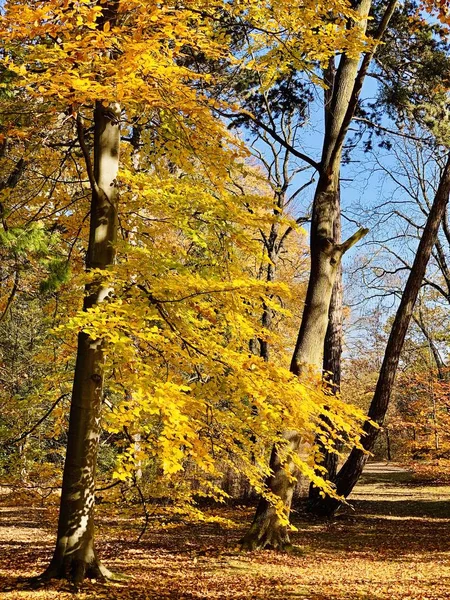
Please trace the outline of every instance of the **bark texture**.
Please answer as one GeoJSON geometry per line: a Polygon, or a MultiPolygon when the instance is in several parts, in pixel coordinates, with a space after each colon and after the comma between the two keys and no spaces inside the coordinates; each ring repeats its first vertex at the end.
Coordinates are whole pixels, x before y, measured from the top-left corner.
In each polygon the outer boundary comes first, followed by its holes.
{"type": "MultiPolygon", "coordinates": [[[[280,518],[274,506],[262,497],[259,502],[253,523],[241,542],[242,548],[247,550],[264,549],[286,550],[291,546],[287,528],[287,521],[280,518]]],[[[270,464],[273,473],[267,483],[271,491],[283,500],[286,517],[288,520],[294,487],[288,475],[295,475],[296,468],[293,462],[283,466],[275,446],[271,454],[270,464]]],[[[291,452],[299,452],[302,437],[296,431],[289,431],[284,434],[291,452]]]]}
{"type": "MultiPolygon", "coordinates": [[[[323,367],[323,379],[331,395],[340,393],[341,369],[342,339],[342,302],[343,298],[342,279],[342,267],[339,263],[332,292],[328,316],[328,324],[324,344],[323,367]]],[[[335,62],[333,58],[324,71],[324,77],[327,87],[324,91],[324,118],[327,129],[331,124],[334,116],[331,111],[333,100],[333,90],[335,85],[336,73],[335,62]]],[[[337,454],[329,452],[324,446],[319,435],[315,439],[315,445],[319,448],[315,461],[326,469],[328,479],[334,480],[337,470],[338,458],[337,454]]],[[[341,243],[340,189],[335,198],[336,202],[333,229],[333,242],[337,244],[341,243]]],[[[314,503],[316,499],[320,497],[320,490],[311,483],[309,491],[309,502],[314,503]]]]}
{"type": "MultiPolygon", "coordinates": [[[[340,393],[341,375],[342,333],[342,305],[343,299],[342,276],[342,268],[340,263],[337,271],[330,302],[327,331],[325,336],[323,362],[323,377],[325,388],[332,396],[340,393]]],[[[318,470],[318,474],[333,482],[337,473],[338,455],[325,448],[319,434],[314,442],[317,447],[316,463],[325,468],[326,474],[318,470]]],[[[341,241],[340,198],[337,194],[336,213],[333,231],[333,240],[338,245],[341,241]]],[[[311,483],[309,490],[309,505],[313,505],[321,497],[319,489],[311,483]]],[[[327,417],[322,417],[325,421],[327,417]]]]}
{"type": "MultiPolygon", "coordinates": [[[[440,225],[449,200],[450,190],[450,155],[449,155],[430,211],[405,288],[394,320],[387,344],[383,361],[373,398],[368,413],[368,418],[379,426],[377,427],[366,421],[364,427],[364,435],[361,441],[363,449],[354,448],[339,472],[336,479],[337,492],[340,496],[348,497],[361,475],[368,456],[367,452],[372,451],[387,411],[394,383],[400,357],[408,327],[412,318],[415,303],[425,275],[427,265],[437,238],[440,225]]],[[[338,500],[331,498],[325,498],[315,506],[317,514],[332,515],[341,504],[338,500]]]]}
{"type": "MultiPolygon", "coordinates": [[[[100,429],[100,418],[103,390],[103,367],[104,361],[101,340],[92,340],[85,332],[78,335],[78,345],[70,414],[67,449],[64,470],[56,546],[52,561],[42,578],[66,577],[78,584],[86,577],[109,577],[110,573],[101,564],[97,557],[94,545],[94,528],[95,478],[100,429]]],[[[114,261],[117,226],[117,190],[115,182],[118,169],[120,136],[119,129],[120,108],[116,104],[107,108],[98,102],[94,114],[94,169],[90,164],[89,155],[85,156],[90,177],[92,190],[90,232],[86,261],[86,269],[107,269],[114,261]]],[[[100,280],[87,286],[84,304],[84,310],[102,302],[108,295],[109,291],[100,280]]],[[[85,150],[82,125],[79,121],[80,143],[85,150]]]]}

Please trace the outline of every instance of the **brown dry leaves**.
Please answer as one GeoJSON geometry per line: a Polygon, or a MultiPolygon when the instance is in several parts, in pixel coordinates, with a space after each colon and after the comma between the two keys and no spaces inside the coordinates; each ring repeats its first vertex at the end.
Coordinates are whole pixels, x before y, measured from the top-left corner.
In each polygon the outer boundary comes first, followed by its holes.
{"type": "MultiPolygon", "coordinates": [[[[293,540],[300,550],[289,555],[265,551],[242,555],[234,549],[251,515],[250,509],[221,509],[228,517],[232,516],[240,526],[226,530],[215,524],[189,525],[181,524],[169,529],[150,529],[139,544],[135,542],[140,526],[139,520],[108,505],[99,506],[98,546],[102,557],[109,568],[133,577],[129,582],[109,585],[88,582],[77,596],[80,600],[97,598],[142,600],[153,599],[217,600],[234,599],[284,600],[290,598],[317,600],[348,600],[355,599],[378,600],[442,600],[450,597],[450,487],[428,488],[410,484],[400,472],[374,472],[369,474],[355,495],[356,513],[349,510],[327,524],[297,519],[299,530],[293,540]]],[[[10,496],[0,505],[0,588],[3,600],[66,600],[73,597],[68,583],[54,582],[44,589],[30,591],[17,586],[17,578],[40,574],[51,556],[56,514],[55,506],[43,507],[12,506],[10,496]]]]}

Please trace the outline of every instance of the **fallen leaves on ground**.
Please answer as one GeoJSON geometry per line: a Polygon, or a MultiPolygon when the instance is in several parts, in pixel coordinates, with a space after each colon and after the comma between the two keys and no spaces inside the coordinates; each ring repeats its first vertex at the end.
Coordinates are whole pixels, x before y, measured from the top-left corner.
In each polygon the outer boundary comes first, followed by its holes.
{"type": "MultiPolygon", "coordinates": [[[[98,506],[97,546],[103,560],[110,569],[131,576],[130,581],[106,585],[99,582],[86,582],[76,599],[141,600],[155,599],[168,600],[224,600],[229,599],[282,600],[290,598],[308,600],[443,600],[450,597],[450,486],[412,486],[401,471],[368,472],[355,494],[354,510],[347,508],[330,522],[308,520],[299,510],[294,519],[299,531],[293,535],[295,550],[290,554],[267,551],[248,553],[237,552],[238,542],[251,518],[252,509],[239,507],[211,510],[235,521],[237,527],[228,529],[213,523],[196,525],[180,523],[170,528],[149,528],[140,543],[136,541],[141,525],[137,508],[120,509],[108,504],[98,506]]],[[[0,588],[3,600],[67,600],[74,597],[68,582],[54,581],[39,590],[29,590],[17,579],[38,575],[44,570],[52,554],[57,512],[55,504],[43,506],[12,506],[12,494],[4,495],[0,507],[0,588]]]]}

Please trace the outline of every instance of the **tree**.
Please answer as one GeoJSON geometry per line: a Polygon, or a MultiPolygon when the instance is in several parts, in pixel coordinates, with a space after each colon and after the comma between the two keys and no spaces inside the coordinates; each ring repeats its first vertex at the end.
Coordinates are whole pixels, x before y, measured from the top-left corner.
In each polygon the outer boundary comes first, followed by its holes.
{"type": "MultiPolygon", "coordinates": [[[[445,86],[441,82],[448,72],[448,47],[441,40],[445,30],[439,25],[431,24],[418,15],[414,6],[407,4],[392,23],[392,28],[387,37],[395,40],[398,47],[395,52],[390,52],[389,45],[384,47],[379,65],[380,79],[384,81],[388,72],[394,79],[393,89],[384,88],[380,95],[380,101],[385,103],[389,115],[395,119],[406,118],[430,130],[440,146],[444,148],[445,163],[437,190],[427,220],[407,283],[402,295],[389,338],[373,399],[369,409],[369,418],[379,425],[383,424],[392,391],[401,351],[416,299],[431,253],[436,242],[441,220],[445,212],[448,199],[448,167],[445,86]],[[410,23],[421,22],[423,26],[418,35],[409,36],[410,23]],[[406,54],[409,58],[403,63],[398,60],[406,54]],[[426,76],[429,84],[424,87],[423,81],[426,76]],[[411,61],[411,55],[417,57],[417,61],[411,61]],[[438,114],[442,127],[438,127],[438,114]]],[[[350,493],[361,474],[368,456],[355,447],[336,477],[336,490],[346,497],[350,493]]],[[[315,513],[332,514],[340,504],[335,498],[316,501],[315,513]]],[[[371,451],[379,430],[368,422],[365,426],[364,450],[371,451]]],[[[369,120],[368,124],[372,127],[380,126],[369,120]]],[[[400,130],[399,135],[409,136],[400,130]]],[[[373,114],[377,114],[377,109],[373,107],[373,114]]],[[[384,132],[390,129],[381,127],[384,132]]]]}
{"type": "MultiPolygon", "coordinates": [[[[365,422],[364,429],[365,434],[362,440],[362,448],[354,448],[336,477],[336,491],[341,496],[348,497],[362,473],[368,454],[373,448],[379,429],[382,425],[385,417],[394,383],[401,352],[408,327],[413,314],[414,307],[425,273],[427,264],[436,241],[439,228],[449,200],[450,190],[450,157],[447,162],[417,250],[416,254],[390,333],[376,387],[368,414],[370,421],[365,422]]],[[[321,504],[320,509],[324,514],[332,514],[341,503],[334,498],[325,498],[321,504]]]]}
{"type": "MultiPolygon", "coordinates": [[[[75,584],[81,582],[85,575],[95,577],[111,575],[98,560],[94,546],[94,527],[93,512],[95,501],[95,472],[100,432],[100,414],[103,392],[103,353],[101,344],[82,331],[79,335],[70,414],[66,459],[65,461],[57,539],[55,553],[44,577],[58,577],[71,571],[75,584]]],[[[116,104],[106,107],[98,100],[94,113],[94,153],[93,170],[86,153],[87,166],[92,192],[89,244],[87,248],[86,269],[105,270],[113,264],[117,231],[117,189],[115,182],[118,173],[120,136],[119,128],[120,116],[120,107],[116,104]]],[[[85,310],[96,306],[107,298],[109,291],[103,282],[99,281],[88,284],[83,305],[85,310]]],[[[82,126],[78,116],[79,140],[82,149],[84,145],[82,126]]],[[[103,22],[114,25],[115,14],[103,22]]]]}
{"type": "MultiPolygon", "coordinates": [[[[343,243],[334,243],[336,211],[339,202],[339,175],[344,141],[357,104],[362,85],[375,49],[364,53],[361,65],[355,56],[343,53],[335,75],[335,85],[330,102],[331,110],[327,113],[326,128],[319,171],[319,179],[315,193],[313,206],[310,243],[311,255],[311,270],[301,325],[291,363],[291,370],[295,375],[304,377],[310,369],[317,374],[322,369],[323,345],[327,328],[331,296],[338,267],[345,252],[366,234],[367,230],[361,229],[343,243]]],[[[243,546],[251,548],[284,548],[290,544],[286,519],[282,520],[270,504],[262,498],[258,506],[252,526],[243,539],[243,546]]],[[[281,498],[288,516],[292,499],[295,464],[280,459],[275,447],[271,457],[271,476],[267,485],[281,498]]],[[[360,19],[352,28],[365,30],[371,3],[363,1],[355,6],[360,19]]],[[[396,6],[396,2],[390,2],[374,37],[378,42],[382,37],[396,6]]],[[[286,441],[292,454],[298,452],[302,440],[297,432],[286,432],[286,441]]]]}
{"type": "MultiPolygon", "coordinates": [[[[119,163],[119,151],[121,110],[116,100],[125,98],[129,103],[136,91],[134,86],[125,92],[127,78],[143,88],[152,90],[152,97],[160,95],[149,82],[148,74],[155,66],[145,45],[149,36],[141,42],[129,26],[120,31],[122,48],[117,51],[113,30],[121,25],[122,8],[117,1],[104,8],[99,2],[93,6],[87,3],[79,6],[54,2],[35,5],[32,16],[27,3],[8,3],[2,22],[12,71],[24,78],[30,94],[57,95],[64,110],[74,114],[77,122],[78,142],[84,156],[92,194],[89,242],[87,248],[86,269],[97,273],[97,277],[87,285],[84,309],[89,310],[106,299],[109,291],[99,273],[113,265],[117,232],[117,191],[116,180],[119,163]],[[94,118],[94,158],[92,167],[86,142],[80,106],[87,103],[95,103],[94,118]],[[121,68],[119,63],[127,64],[125,80],[117,79],[113,70],[121,68]],[[130,70],[130,65],[135,65],[140,61],[138,80],[130,70]],[[28,23],[31,16],[34,26],[24,34],[22,27],[28,23]],[[127,46],[133,39],[136,47],[127,46]]],[[[86,576],[110,575],[97,559],[94,546],[93,521],[95,468],[100,426],[100,409],[102,401],[104,355],[101,341],[97,342],[83,331],[78,336],[78,350],[75,370],[68,441],[56,548],[54,556],[43,577],[63,576],[68,572],[77,584],[86,576]]],[[[139,15],[150,24],[160,20],[162,27],[170,25],[174,14],[164,23],[165,11],[148,9],[139,15]]],[[[156,69],[173,69],[170,53],[156,69]]],[[[182,36],[191,31],[177,20],[182,36]]],[[[162,58],[166,44],[155,42],[162,58]]],[[[187,72],[179,67],[177,77],[184,78],[187,72]]],[[[187,86],[182,84],[183,108],[187,86]]]]}
{"type": "MultiPolygon", "coordinates": [[[[289,3],[277,2],[268,12],[255,4],[196,2],[189,7],[175,8],[137,2],[52,2],[9,2],[0,21],[7,67],[16,75],[15,86],[25,96],[35,99],[38,112],[49,118],[51,130],[66,127],[77,135],[74,142],[64,142],[84,156],[84,166],[75,165],[82,188],[87,177],[91,194],[89,237],[82,239],[86,253],[84,309],[69,322],[68,328],[79,333],[57,542],[54,556],[43,578],[69,576],[78,586],[85,576],[110,576],[95,554],[93,518],[95,469],[105,380],[119,399],[113,407],[110,426],[128,426],[143,412],[147,449],[158,460],[167,479],[181,472],[188,457],[193,459],[209,477],[216,473],[213,439],[225,440],[244,457],[256,453],[245,449],[252,427],[257,428],[258,450],[278,438],[282,416],[305,436],[314,431],[316,415],[326,411],[331,421],[356,431],[361,415],[334,402],[326,410],[319,392],[298,382],[287,370],[247,356],[247,339],[271,335],[248,319],[262,300],[269,305],[278,288],[224,274],[203,240],[203,226],[221,251],[222,265],[232,268],[230,239],[244,243],[245,237],[235,225],[249,222],[225,194],[223,184],[241,146],[226,131],[223,123],[212,115],[210,97],[202,91],[203,74],[186,66],[185,56],[191,51],[213,61],[227,53],[226,34],[218,26],[217,15],[229,11],[266,26],[253,41],[263,64],[268,65],[273,52],[263,53],[263,43],[274,38],[286,21],[298,19],[296,33],[277,47],[281,56],[301,32],[322,31],[325,37],[307,35],[298,62],[305,65],[315,52],[329,55],[324,39],[335,47],[350,47],[358,36],[344,26],[351,9],[338,3],[336,13],[338,27],[328,28],[329,3],[320,4],[310,18],[301,19],[303,8],[293,11],[289,3]],[[133,159],[141,146],[146,145],[147,169],[133,159]],[[121,140],[120,126],[129,135],[130,147],[120,148],[121,140]],[[123,207],[118,214],[118,180],[123,188],[123,207]],[[118,217],[125,240],[117,237],[118,217]],[[195,198],[201,209],[191,213],[195,198]],[[293,401],[303,398],[297,410],[293,401]],[[93,128],[83,125],[92,118],[93,128]]],[[[263,461],[248,467],[247,474],[259,491],[275,505],[279,502],[262,484],[267,468],[263,461]]],[[[116,477],[124,478],[137,453],[124,452],[116,477]]],[[[213,496],[221,493],[206,476],[203,483],[213,496]]],[[[320,483],[308,465],[299,461],[305,472],[320,483]]],[[[77,231],[85,233],[84,218],[77,231]]]]}

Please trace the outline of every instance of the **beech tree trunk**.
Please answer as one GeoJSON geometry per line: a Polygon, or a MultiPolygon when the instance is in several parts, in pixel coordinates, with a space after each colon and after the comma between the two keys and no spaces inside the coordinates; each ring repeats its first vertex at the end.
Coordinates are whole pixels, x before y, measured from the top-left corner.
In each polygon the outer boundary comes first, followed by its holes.
{"type": "MultiPolygon", "coordinates": [[[[413,264],[393,323],[373,398],[369,409],[368,418],[379,426],[372,426],[368,421],[364,426],[364,435],[361,441],[364,450],[354,448],[337,475],[336,482],[337,493],[346,498],[350,494],[361,475],[368,457],[367,453],[372,451],[387,411],[394,383],[400,357],[408,327],[412,317],[415,303],[425,275],[427,265],[436,241],[441,221],[448,203],[450,192],[450,153],[434,200],[428,216],[413,264]]],[[[340,505],[340,501],[328,497],[317,503],[315,509],[316,514],[329,515],[333,514],[340,505]]]]}
{"type": "MultiPolygon", "coordinates": [[[[342,334],[342,303],[343,299],[342,278],[342,267],[339,263],[330,302],[327,331],[325,336],[323,362],[323,378],[326,391],[333,395],[340,394],[341,374],[342,334]]],[[[316,463],[325,468],[327,473],[317,472],[328,480],[334,481],[337,473],[338,455],[326,449],[319,434],[314,442],[318,449],[316,455],[316,463]]],[[[341,243],[340,199],[338,193],[333,233],[334,243],[341,243]]],[[[321,497],[319,488],[311,483],[309,490],[309,505],[313,504],[321,497]]]]}
{"type": "MultiPolygon", "coordinates": [[[[338,269],[343,255],[347,250],[366,234],[367,230],[361,229],[343,243],[334,243],[333,236],[336,208],[339,202],[339,181],[342,149],[348,128],[353,116],[364,79],[374,51],[365,54],[362,61],[343,55],[337,68],[332,92],[329,96],[329,117],[325,121],[325,134],[319,171],[319,179],[314,197],[310,238],[311,268],[301,325],[291,364],[291,372],[302,377],[310,374],[320,377],[322,366],[324,342],[327,329],[331,296],[338,269]]],[[[290,544],[287,526],[295,482],[296,469],[293,460],[281,461],[276,446],[272,452],[270,464],[272,475],[267,482],[270,491],[279,496],[284,506],[284,516],[278,515],[272,505],[262,498],[259,503],[252,525],[242,540],[242,547],[250,549],[263,548],[285,549],[290,544]]],[[[365,32],[372,0],[361,0],[355,3],[354,8],[359,14],[360,20],[352,25],[365,32]]],[[[380,40],[395,9],[396,0],[391,0],[376,36],[380,40]]],[[[292,453],[297,452],[301,444],[300,436],[287,431],[284,436],[288,447],[292,453]]]]}
{"type": "MultiPolygon", "coordinates": [[[[79,334],[70,415],[67,448],[63,479],[56,547],[52,560],[42,578],[66,577],[78,584],[87,576],[97,578],[111,575],[98,559],[94,544],[94,497],[97,454],[100,432],[100,419],[103,390],[103,372],[104,360],[101,340],[93,340],[84,332],[79,334]]],[[[99,101],[94,110],[94,168],[92,172],[89,156],[85,154],[92,190],[90,226],[90,233],[86,261],[86,269],[106,269],[114,263],[117,224],[117,189],[115,181],[118,172],[120,135],[119,127],[120,109],[118,105],[105,106],[99,101]]],[[[84,310],[104,301],[109,291],[100,280],[87,285],[84,310]]],[[[82,122],[78,122],[80,144],[85,151],[82,122]]]]}

